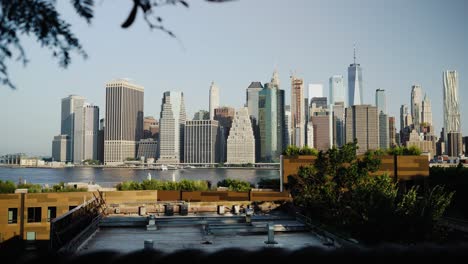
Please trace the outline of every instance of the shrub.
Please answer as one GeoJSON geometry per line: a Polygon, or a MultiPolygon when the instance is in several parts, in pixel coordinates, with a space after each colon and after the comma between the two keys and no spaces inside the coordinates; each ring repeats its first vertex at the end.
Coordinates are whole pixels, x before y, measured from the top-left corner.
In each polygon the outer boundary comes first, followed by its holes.
{"type": "Polygon", "coordinates": [[[231,179],[224,179],[226,180],[219,181],[217,184],[218,187],[226,187],[231,191],[250,191],[252,187],[250,183],[246,181],[231,179]]]}
{"type": "Polygon", "coordinates": [[[11,181],[8,180],[4,181],[0,180],[0,193],[14,193],[16,188],[15,184],[11,181]]]}

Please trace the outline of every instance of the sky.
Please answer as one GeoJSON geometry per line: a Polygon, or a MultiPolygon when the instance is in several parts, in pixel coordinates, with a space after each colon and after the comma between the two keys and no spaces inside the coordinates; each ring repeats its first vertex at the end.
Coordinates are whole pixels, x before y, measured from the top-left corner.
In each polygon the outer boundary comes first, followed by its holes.
{"type": "Polygon", "coordinates": [[[347,68],[353,61],[353,44],[357,45],[357,61],[363,68],[364,103],[375,104],[375,89],[386,89],[389,115],[396,117],[396,126],[399,130],[399,109],[402,104],[410,104],[411,85],[419,83],[432,102],[434,125],[438,135],[443,123],[443,104],[442,71],[447,70],[458,70],[461,120],[463,134],[468,136],[468,106],[463,103],[468,96],[468,26],[468,1],[457,0],[241,0],[220,4],[189,0],[190,8],[170,5],[154,9],[164,20],[164,25],[176,34],[175,39],[160,31],[150,30],[140,14],[129,30],[119,27],[126,18],[133,2],[129,0],[96,1],[95,17],[90,26],[76,15],[69,1],[57,1],[62,17],[72,25],[72,30],[80,40],[89,57],[85,60],[76,54],[72,55],[72,64],[66,69],[60,68],[48,49],[40,46],[34,38],[22,37],[22,43],[30,60],[26,67],[14,61],[8,63],[10,75],[18,90],[0,87],[0,104],[3,110],[0,116],[0,154],[23,152],[32,155],[51,155],[52,136],[60,134],[61,98],[76,94],[86,97],[88,102],[99,106],[101,118],[105,115],[105,83],[117,78],[128,78],[145,88],[144,115],[159,117],[163,91],[183,91],[188,116],[192,117],[198,109],[208,110],[209,86],[212,81],[218,84],[220,91],[220,104],[239,108],[245,104],[246,90],[251,81],[269,82],[275,67],[279,72],[281,89],[286,90],[286,104],[290,103],[290,76],[293,72],[304,80],[306,88],[309,83],[322,83],[328,96],[328,78],[333,75],[343,75],[347,81],[347,68]]]}

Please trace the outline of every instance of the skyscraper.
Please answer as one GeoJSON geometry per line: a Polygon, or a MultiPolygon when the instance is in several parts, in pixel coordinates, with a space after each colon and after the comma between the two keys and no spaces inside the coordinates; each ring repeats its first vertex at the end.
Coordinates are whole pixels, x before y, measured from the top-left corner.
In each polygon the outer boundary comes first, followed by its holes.
{"type": "Polygon", "coordinates": [[[342,75],[333,75],[329,80],[329,96],[330,104],[335,104],[336,102],[340,102],[347,103],[346,100],[346,93],[344,83],[344,79],[342,75]]]}
{"type": "Polygon", "coordinates": [[[214,116],[214,109],[218,107],[219,107],[219,89],[217,85],[213,82],[212,82],[210,87],[209,94],[209,105],[210,119],[213,120],[214,116]]]}
{"type": "Polygon", "coordinates": [[[285,108],[285,123],[287,127],[287,144],[290,145],[292,144],[291,140],[292,136],[292,115],[290,109],[290,105],[286,105],[285,108]]]}
{"type": "Polygon", "coordinates": [[[219,162],[218,158],[219,156],[217,152],[216,148],[218,137],[218,121],[214,120],[190,120],[185,122],[184,159],[184,163],[215,163],[219,162]]]}
{"type": "Polygon", "coordinates": [[[68,135],[67,150],[66,161],[73,161],[73,156],[74,150],[73,152],[74,140],[74,127],[75,113],[80,110],[81,110],[85,102],[85,98],[81,96],[75,95],[70,95],[67,97],[62,99],[61,106],[61,135],[68,135]]]}
{"type": "Polygon", "coordinates": [[[132,83],[126,79],[117,79],[106,84],[106,105],[105,122],[104,145],[104,160],[105,164],[116,164],[121,163],[127,159],[136,157],[136,142],[142,138],[143,134],[143,119],[144,97],[144,87],[132,83]]]}
{"type": "Polygon", "coordinates": [[[291,144],[302,148],[305,144],[305,120],[304,105],[303,107],[304,101],[304,94],[303,79],[296,78],[295,76],[291,76],[291,121],[292,137],[291,144]]]}
{"type": "Polygon", "coordinates": [[[331,147],[330,144],[330,135],[329,122],[330,116],[328,115],[321,115],[319,116],[312,116],[310,117],[312,126],[313,126],[313,137],[314,147],[318,150],[326,151],[331,147]]]}
{"type": "Polygon", "coordinates": [[[146,116],[148,117],[144,117],[143,133],[143,137],[144,139],[151,138],[156,139],[157,133],[159,133],[159,125],[157,120],[152,116],[146,116]]]}
{"type": "Polygon", "coordinates": [[[261,152],[260,156],[263,161],[274,161],[279,159],[279,156],[285,146],[287,137],[285,134],[287,130],[285,125],[284,102],[284,90],[279,89],[279,79],[277,71],[275,70],[270,83],[267,83],[259,94],[259,125],[261,146],[260,150],[261,152]]]}
{"type": "Polygon", "coordinates": [[[379,149],[379,131],[378,127],[379,119],[377,111],[377,107],[372,106],[368,105],[354,105],[349,107],[345,109],[346,137],[346,142],[353,142],[354,139],[357,139],[359,148],[357,151],[357,154],[362,154],[371,149],[379,149]]]}
{"type": "Polygon", "coordinates": [[[263,88],[263,86],[261,82],[254,81],[256,82],[251,82],[246,91],[246,105],[248,109],[249,116],[253,116],[258,123],[258,103],[259,93],[263,88]]]}
{"type": "Polygon", "coordinates": [[[184,97],[182,92],[168,91],[163,93],[160,118],[159,153],[158,163],[168,164],[180,162],[184,158],[184,154],[183,150],[184,146],[184,128],[186,117],[184,97]]]}
{"type": "Polygon", "coordinates": [[[384,89],[378,89],[376,90],[375,99],[375,103],[379,113],[382,112],[385,114],[387,114],[387,113],[386,94],[384,89]]]}
{"type": "Polygon", "coordinates": [[[388,149],[390,145],[389,138],[390,138],[389,133],[389,126],[388,115],[386,114],[382,111],[380,111],[379,114],[379,148],[382,149],[388,149]]]}
{"type": "Polygon", "coordinates": [[[428,97],[426,93],[422,102],[422,120],[421,118],[422,123],[424,123],[428,125],[432,125],[433,124],[432,117],[432,113],[431,102],[428,97]]]}
{"type": "Polygon", "coordinates": [[[390,117],[388,118],[389,122],[389,147],[392,147],[396,145],[397,144],[396,139],[396,135],[397,135],[396,131],[395,122],[395,117],[390,117]]]}
{"type": "Polygon", "coordinates": [[[217,147],[219,148],[217,152],[219,156],[218,158],[220,162],[225,162],[227,155],[227,141],[232,123],[235,113],[235,109],[231,107],[224,106],[220,107],[214,109],[215,113],[214,116],[214,120],[217,120],[219,123],[219,141],[217,147]]]}
{"type": "Polygon", "coordinates": [[[339,147],[343,146],[345,143],[345,111],[344,102],[336,102],[333,106],[333,144],[339,147]]]}
{"type": "Polygon", "coordinates": [[[236,113],[233,120],[232,125],[227,142],[227,163],[232,164],[240,164],[255,163],[255,140],[253,132],[250,121],[248,108],[240,108],[236,113]]]}
{"type": "Polygon", "coordinates": [[[411,133],[412,127],[411,129],[412,121],[412,117],[409,111],[409,109],[407,105],[401,105],[400,110],[400,145],[405,143],[405,142],[409,140],[409,134],[411,133]]]}
{"type": "Polygon", "coordinates": [[[457,71],[443,71],[443,85],[444,93],[443,91],[444,109],[444,137],[447,141],[447,134],[451,132],[461,132],[460,114],[459,103],[458,77],[457,71]]]}
{"type": "Polygon", "coordinates": [[[98,160],[98,142],[99,120],[99,107],[92,105],[86,104],[80,109],[75,112],[74,128],[73,163],[80,163],[86,160],[98,160]]]}
{"type": "Polygon", "coordinates": [[[204,110],[201,110],[197,111],[194,115],[193,120],[208,120],[210,119],[209,112],[204,110]]]}
{"type": "Polygon", "coordinates": [[[67,145],[69,141],[68,135],[57,135],[59,136],[54,136],[54,138],[52,144],[52,155],[53,161],[56,161],[63,162],[67,161],[67,145]]]}
{"type": "Polygon", "coordinates": [[[348,106],[350,107],[354,105],[359,105],[364,104],[363,99],[363,86],[362,73],[362,69],[360,65],[356,63],[356,53],[354,49],[354,61],[348,68],[348,106]]]}
{"type": "Polygon", "coordinates": [[[422,89],[420,85],[414,85],[412,86],[411,95],[411,114],[414,127],[417,131],[418,133],[420,130],[421,119],[422,101],[422,89]]]}

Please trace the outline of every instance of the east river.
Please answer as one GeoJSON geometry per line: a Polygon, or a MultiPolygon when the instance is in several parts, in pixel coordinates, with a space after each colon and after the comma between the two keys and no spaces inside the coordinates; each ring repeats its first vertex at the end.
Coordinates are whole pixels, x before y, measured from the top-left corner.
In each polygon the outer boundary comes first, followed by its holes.
{"type": "Polygon", "coordinates": [[[279,179],[279,169],[263,169],[209,168],[180,169],[163,171],[138,169],[118,168],[101,168],[83,167],[61,168],[18,168],[0,167],[0,180],[9,180],[18,183],[20,179],[35,184],[55,184],[61,182],[93,182],[104,187],[114,187],[117,183],[130,180],[139,181],[147,179],[150,172],[151,178],[160,180],[177,181],[182,179],[201,180],[209,180],[214,185],[219,181],[227,178],[243,180],[255,184],[261,179],[279,179]]]}

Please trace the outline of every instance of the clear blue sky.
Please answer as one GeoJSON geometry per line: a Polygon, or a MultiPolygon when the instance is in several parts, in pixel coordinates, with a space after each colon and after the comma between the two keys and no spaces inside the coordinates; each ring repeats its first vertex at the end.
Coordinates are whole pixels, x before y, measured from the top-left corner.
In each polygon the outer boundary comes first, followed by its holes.
{"type": "Polygon", "coordinates": [[[387,90],[389,115],[396,116],[399,130],[399,106],[410,102],[410,86],[415,83],[420,84],[432,101],[434,123],[438,134],[442,126],[442,70],[454,69],[459,72],[460,93],[463,134],[468,135],[468,106],[462,102],[468,97],[468,31],[467,22],[468,0],[322,0],[242,0],[221,4],[212,4],[202,1],[188,1],[192,6],[188,9],[181,6],[167,6],[156,10],[165,20],[165,25],[179,37],[180,42],[158,31],[151,32],[140,16],[129,30],[119,28],[130,10],[131,0],[98,1],[94,19],[90,27],[74,13],[68,1],[59,1],[59,9],[81,41],[89,56],[86,61],[75,55],[71,66],[65,70],[58,67],[49,50],[40,47],[34,40],[25,38],[23,43],[31,62],[24,68],[18,63],[10,63],[10,74],[19,89],[14,92],[5,87],[0,88],[1,121],[0,138],[0,154],[19,152],[40,155],[51,155],[51,139],[60,132],[60,99],[71,94],[81,95],[101,108],[101,118],[105,114],[105,83],[115,78],[128,77],[145,88],[145,115],[159,116],[162,93],[168,90],[178,90],[184,92],[187,111],[190,118],[197,109],[208,109],[208,93],[210,82],[214,80],[220,86],[220,104],[241,107],[245,102],[245,90],[251,81],[268,81],[276,64],[280,74],[281,88],[286,90],[288,104],[290,100],[289,74],[293,70],[308,83],[323,83],[328,93],[328,78],[335,74],[347,75],[347,66],[352,63],[353,43],[358,45],[358,61],[363,68],[365,102],[374,104],[375,89],[380,88],[387,90]]]}

